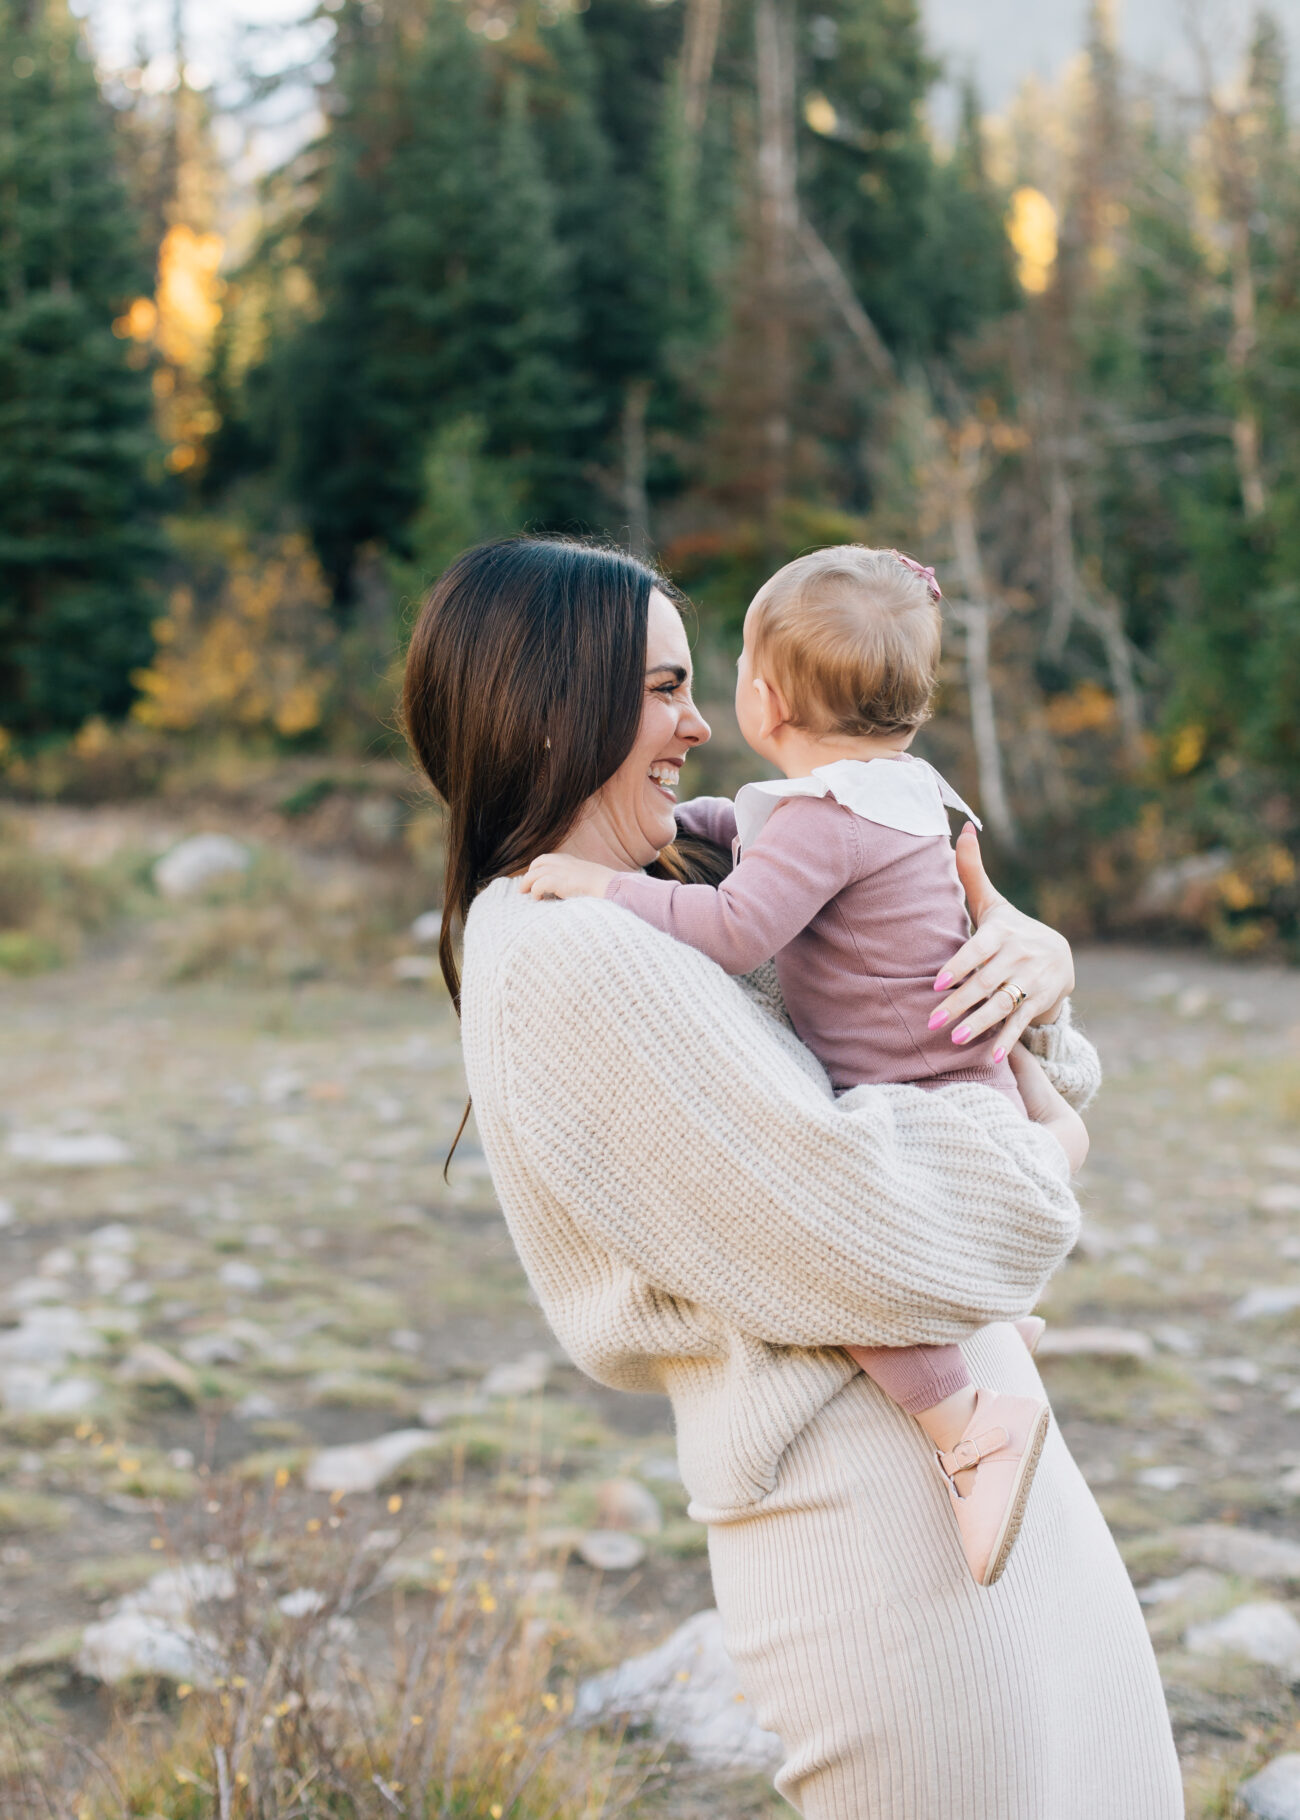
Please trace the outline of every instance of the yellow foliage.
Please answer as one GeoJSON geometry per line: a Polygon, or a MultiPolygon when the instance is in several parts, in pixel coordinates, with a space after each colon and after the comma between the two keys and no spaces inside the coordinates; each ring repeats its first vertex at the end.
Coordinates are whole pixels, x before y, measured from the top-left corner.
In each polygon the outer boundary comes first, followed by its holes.
{"type": "Polygon", "coordinates": [[[1042,192],[1030,186],[1022,186],[1013,192],[1006,221],[1006,230],[1017,259],[1017,272],[1022,288],[1032,294],[1040,294],[1048,288],[1058,252],[1058,223],[1056,209],[1042,192]]]}
{"type": "Polygon", "coordinates": [[[174,365],[189,368],[201,365],[222,315],[221,299],[226,287],[218,274],[225,241],[215,233],[199,234],[183,222],[170,227],[160,247],[158,262],[156,343],[164,358],[174,365]]]}
{"type": "Polygon", "coordinates": [[[320,725],[331,676],[326,662],[333,639],[325,582],[304,538],[285,535],[263,556],[235,537],[227,538],[223,561],[215,587],[176,586],[170,597],[167,614],[154,625],[157,652],[151,665],[132,677],[140,695],[132,714],[144,725],[169,731],[259,729],[294,738],[320,725]]]}
{"type": "Polygon", "coordinates": [[[1114,723],[1116,708],[1114,697],[1097,683],[1086,679],[1067,695],[1056,698],[1047,706],[1046,719],[1050,730],[1059,737],[1069,737],[1083,732],[1101,730],[1114,723]]]}
{"type": "Polygon", "coordinates": [[[835,108],[825,95],[814,91],[806,97],[804,105],[804,118],[810,129],[822,136],[829,136],[835,133],[839,123],[835,108]]]}
{"type": "Polygon", "coordinates": [[[1205,728],[1195,723],[1189,723],[1178,729],[1172,740],[1169,757],[1170,770],[1180,776],[1188,774],[1198,766],[1204,754],[1206,739],[1205,728]]]}

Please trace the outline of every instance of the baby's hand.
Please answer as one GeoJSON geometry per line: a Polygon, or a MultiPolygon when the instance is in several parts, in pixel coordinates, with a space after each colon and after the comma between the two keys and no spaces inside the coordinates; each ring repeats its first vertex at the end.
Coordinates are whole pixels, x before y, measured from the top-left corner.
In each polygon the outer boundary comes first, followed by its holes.
{"type": "Polygon", "coordinates": [[[607,885],[616,875],[613,869],[563,854],[545,854],[534,860],[520,882],[521,891],[537,899],[565,899],[582,896],[604,897],[607,885]]]}

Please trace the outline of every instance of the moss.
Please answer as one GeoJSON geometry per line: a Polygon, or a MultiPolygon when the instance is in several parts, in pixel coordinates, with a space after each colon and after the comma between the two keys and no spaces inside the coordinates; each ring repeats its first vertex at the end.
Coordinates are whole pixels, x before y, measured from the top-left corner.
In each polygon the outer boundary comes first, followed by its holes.
{"type": "Polygon", "coordinates": [[[36,1493],[19,1491],[0,1491],[0,1535],[40,1530],[51,1531],[63,1528],[69,1519],[69,1507],[65,1501],[36,1493]]]}

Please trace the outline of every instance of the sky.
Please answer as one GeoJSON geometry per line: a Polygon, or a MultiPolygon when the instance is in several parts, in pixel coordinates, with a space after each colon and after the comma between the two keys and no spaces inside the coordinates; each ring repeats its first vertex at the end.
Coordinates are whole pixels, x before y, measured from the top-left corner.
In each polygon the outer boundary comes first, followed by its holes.
{"type": "MultiPolygon", "coordinates": [[[[920,0],[931,48],[941,58],[954,81],[971,74],[987,111],[1000,111],[1026,76],[1055,77],[1081,44],[1087,0],[920,0]]],[[[1253,0],[1112,0],[1123,50],[1131,60],[1177,84],[1191,79],[1186,23],[1189,14],[1199,18],[1203,37],[1224,69],[1236,66],[1254,8],[1253,0]]],[[[190,79],[197,87],[232,70],[241,33],[249,27],[286,27],[309,11],[310,0],[183,0],[190,79]]],[[[143,41],[157,54],[148,79],[163,86],[171,73],[165,50],[170,41],[173,0],[72,0],[76,11],[89,16],[102,62],[117,69],[136,62],[136,42],[143,41]]],[[[255,56],[288,61],[311,53],[310,34],[266,30],[255,56]]],[[[1300,43],[1300,0],[1268,0],[1293,46],[1300,43]]],[[[941,122],[953,112],[952,84],[938,95],[936,113],[941,122]]]]}

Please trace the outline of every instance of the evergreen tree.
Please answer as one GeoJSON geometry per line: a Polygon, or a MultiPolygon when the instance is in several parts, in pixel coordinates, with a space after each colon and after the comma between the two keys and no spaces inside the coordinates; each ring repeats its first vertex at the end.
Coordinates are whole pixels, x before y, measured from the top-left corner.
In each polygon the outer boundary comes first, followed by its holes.
{"type": "Polygon", "coordinates": [[[113,328],[133,295],[149,288],[136,225],[115,168],[114,122],[98,91],[88,47],[61,0],[0,0],[0,405],[0,724],[23,737],[74,728],[92,714],[119,715],[130,705],[130,673],[149,657],[151,607],[146,580],[155,545],[149,518],[150,389],[142,358],[113,328]]]}
{"type": "Polygon", "coordinates": [[[373,540],[405,553],[405,530],[420,500],[425,449],[441,426],[472,414],[484,425],[486,455],[506,461],[542,515],[554,516],[572,458],[572,427],[582,408],[566,381],[563,359],[574,338],[567,269],[554,229],[554,202],[520,81],[448,5],[437,3],[416,32],[351,0],[340,16],[337,91],[319,191],[301,223],[305,267],[315,293],[315,314],[272,354],[270,379],[289,493],[301,511],[342,604],[347,604],[356,549],[373,540]]]}

